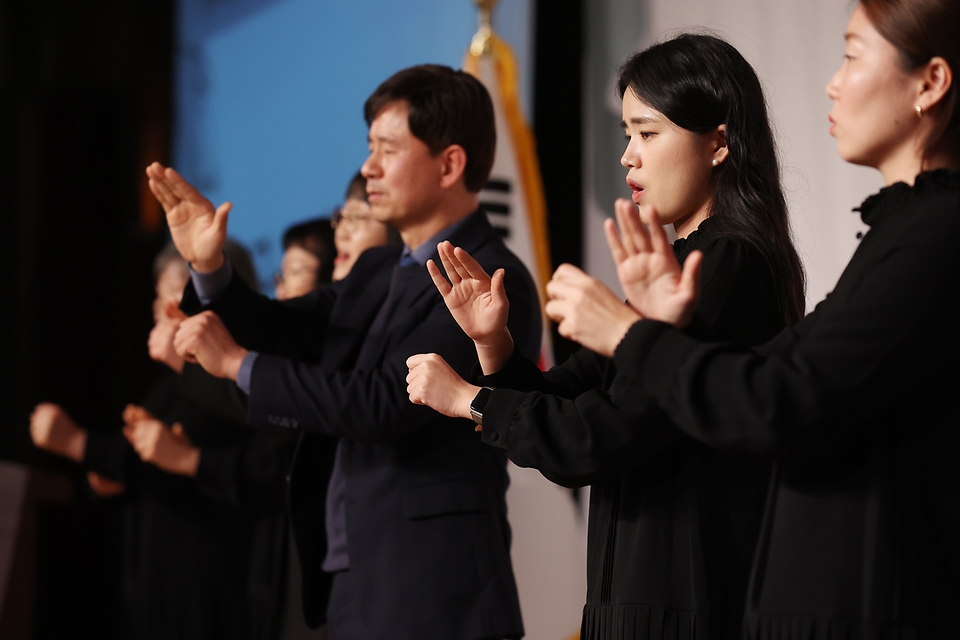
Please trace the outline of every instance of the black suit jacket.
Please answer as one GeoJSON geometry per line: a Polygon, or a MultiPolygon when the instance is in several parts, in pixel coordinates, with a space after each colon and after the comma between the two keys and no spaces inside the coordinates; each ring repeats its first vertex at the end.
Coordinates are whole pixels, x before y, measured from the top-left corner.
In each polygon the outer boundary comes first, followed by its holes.
{"type": "MultiPolygon", "coordinates": [[[[401,247],[381,247],[364,252],[345,281],[286,305],[252,294],[237,277],[210,307],[219,314],[240,344],[260,352],[252,373],[249,413],[251,423],[285,426],[304,430],[289,478],[289,505],[304,578],[304,612],[311,626],[324,622],[330,577],[319,569],[326,550],[324,508],[327,484],[338,438],[345,443],[346,513],[350,569],[362,590],[359,605],[367,638],[475,638],[521,636],[523,630],[509,554],[510,533],[506,518],[505,493],[508,483],[504,454],[482,444],[470,421],[447,418],[427,408],[410,404],[406,391],[407,357],[419,353],[439,353],[465,378],[477,361],[473,344],[456,325],[424,267],[397,267],[401,247]],[[392,307],[389,315],[374,322],[385,300],[392,307]]],[[[509,326],[520,351],[530,359],[539,353],[542,326],[536,290],[525,267],[503,244],[482,213],[472,214],[449,240],[469,251],[488,272],[506,268],[505,286],[511,303],[509,326]]],[[[199,304],[191,285],[185,295],[185,309],[198,310],[199,304]]]]}

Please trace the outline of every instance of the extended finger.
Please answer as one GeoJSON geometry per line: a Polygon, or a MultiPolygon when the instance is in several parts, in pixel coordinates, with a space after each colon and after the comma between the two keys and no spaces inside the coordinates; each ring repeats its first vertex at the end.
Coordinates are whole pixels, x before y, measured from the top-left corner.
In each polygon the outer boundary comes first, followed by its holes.
{"type": "Polygon", "coordinates": [[[625,205],[618,206],[616,211],[618,223],[627,251],[634,254],[648,252],[652,249],[649,232],[641,219],[638,208],[630,205],[628,201],[625,205]]]}
{"type": "Polygon", "coordinates": [[[459,277],[463,280],[472,279],[470,272],[462,262],[456,252],[456,248],[450,242],[446,242],[445,249],[449,262],[456,271],[459,277]]]}
{"type": "Polygon", "coordinates": [[[669,253],[671,257],[674,255],[665,231],[661,223],[658,215],[655,209],[651,208],[650,215],[650,230],[652,249],[655,253],[663,255],[669,253]]]}
{"type": "Polygon", "coordinates": [[[460,284],[462,278],[452,263],[452,244],[447,241],[443,241],[438,247],[438,252],[446,274],[453,286],[460,284]]]}
{"type": "Polygon", "coordinates": [[[616,225],[613,220],[608,218],[604,222],[604,231],[608,246],[614,261],[618,265],[629,257],[624,247],[618,234],[616,225]]]}
{"type": "Polygon", "coordinates": [[[443,274],[432,259],[427,261],[426,266],[429,274],[438,290],[444,298],[452,291],[452,287],[443,274]]]}
{"type": "Polygon", "coordinates": [[[695,304],[699,296],[700,280],[700,275],[703,259],[703,253],[699,251],[693,251],[686,259],[683,266],[679,285],[680,289],[686,296],[691,303],[695,304]]]}
{"type": "Polygon", "coordinates": [[[184,200],[205,202],[206,200],[198,190],[191,184],[184,179],[176,170],[171,167],[166,167],[163,172],[164,177],[172,193],[184,200]]]}
{"type": "Polygon", "coordinates": [[[149,178],[148,185],[151,191],[160,203],[167,213],[181,201],[175,196],[165,181],[161,179],[149,178]]]}
{"type": "Polygon", "coordinates": [[[490,277],[476,260],[466,251],[459,247],[454,247],[454,254],[455,257],[472,279],[482,281],[490,281],[490,277]]]}

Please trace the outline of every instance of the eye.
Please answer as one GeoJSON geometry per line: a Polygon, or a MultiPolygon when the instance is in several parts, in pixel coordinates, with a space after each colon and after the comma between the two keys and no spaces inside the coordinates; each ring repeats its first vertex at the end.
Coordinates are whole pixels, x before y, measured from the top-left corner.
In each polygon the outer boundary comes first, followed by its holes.
{"type": "Polygon", "coordinates": [[[647,131],[641,131],[639,134],[642,139],[646,140],[656,135],[656,133],[655,132],[647,131]]]}

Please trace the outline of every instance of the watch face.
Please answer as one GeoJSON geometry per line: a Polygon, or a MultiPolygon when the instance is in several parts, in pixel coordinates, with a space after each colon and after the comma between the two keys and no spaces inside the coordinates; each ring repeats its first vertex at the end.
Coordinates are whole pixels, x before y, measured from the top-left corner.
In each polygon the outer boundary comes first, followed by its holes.
{"type": "Polygon", "coordinates": [[[482,425],[483,412],[493,389],[489,387],[482,387],[471,403],[470,407],[471,415],[474,420],[478,425],[482,425]]]}

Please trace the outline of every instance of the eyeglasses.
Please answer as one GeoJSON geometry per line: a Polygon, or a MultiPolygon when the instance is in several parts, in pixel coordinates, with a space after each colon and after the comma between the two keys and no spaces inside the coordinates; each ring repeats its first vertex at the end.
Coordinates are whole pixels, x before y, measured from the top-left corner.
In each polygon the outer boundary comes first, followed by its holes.
{"type": "Polygon", "coordinates": [[[357,229],[364,223],[373,221],[373,216],[369,213],[354,209],[344,208],[336,210],[331,218],[331,227],[336,230],[341,224],[344,228],[353,230],[357,229]]]}

